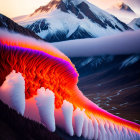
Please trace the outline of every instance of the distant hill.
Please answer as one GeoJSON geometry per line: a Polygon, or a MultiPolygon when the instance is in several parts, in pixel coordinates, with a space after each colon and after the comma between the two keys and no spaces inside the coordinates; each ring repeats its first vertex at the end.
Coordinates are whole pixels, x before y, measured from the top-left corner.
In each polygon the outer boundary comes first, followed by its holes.
{"type": "Polygon", "coordinates": [[[24,35],[32,37],[37,39],[41,39],[42,40],[41,38],[32,31],[30,31],[30,30],[23,27],[19,25],[9,18],[1,14],[0,15],[0,28],[7,29],[7,30],[16,32],[24,35]]]}

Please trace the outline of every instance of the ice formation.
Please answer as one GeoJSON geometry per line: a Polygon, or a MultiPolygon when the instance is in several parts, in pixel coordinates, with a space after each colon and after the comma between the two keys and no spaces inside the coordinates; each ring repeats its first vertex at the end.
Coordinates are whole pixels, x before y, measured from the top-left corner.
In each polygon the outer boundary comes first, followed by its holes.
{"type": "Polygon", "coordinates": [[[100,108],[95,104],[85,97],[82,92],[78,89],[77,85],[78,79],[78,74],[76,70],[68,57],[52,47],[49,46],[43,42],[39,41],[19,35],[13,34],[0,31],[0,74],[1,72],[0,81],[0,99],[19,112],[25,116],[37,121],[41,123],[47,127],[50,131],[55,132],[56,125],[66,131],[70,136],[77,135],[78,137],[82,136],[88,139],[101,140],[127,140],[131,139],[136,140],[140,139],[140,125],[115,116],[100,108]]]}
{"type": "Polygon", "coordinates": [[[37,100],[37,103],[36,103],[39,110],[39,114],[40,114],[41,121],[48,129],[49,130],[52,132],[56,131],[55,130],[55,125],[54,110],[54,102],[55,96],[54,98],[54,93],[48,89],[45,90],[42,86],[42,88],[37,90],[38,95],[35,99],[37,100]]]}
{"type": "Polygon", "coordinates": [[[66,132],[71,136],[75,135],[74,134],[74,132],[72,124],[73,109],[73,105],[65,100],[64,101],[62,107],[61,106],[64,118],[64,124],[66,132]]]}
{"type": "Polygon", "coordinates": [[[75,133],[78,137],[80,137],[82,133],[82,131],[84,120],[84,112],[82,111],[78,108],[73,112],[73,125],[75,133]]]}
{"type": "Polygon", "coordinates": [[[89,137],[88,136],[88,116],[87,118],[86,114],[84,114],[84,121],[82,131],[82,136],[85,138],[89,137]]]}
{"type": "Polygon", "coordinates": [[[0,88],[0,99],[7,104],[12,108],[16,110],[16,111],[22,115],[24,115],[25,107],[25,83],[24,79],[21,74],[22,73],[17,73],[13,70],[7,77],[6,75],[6,79],[3,83],[0,88]]]}

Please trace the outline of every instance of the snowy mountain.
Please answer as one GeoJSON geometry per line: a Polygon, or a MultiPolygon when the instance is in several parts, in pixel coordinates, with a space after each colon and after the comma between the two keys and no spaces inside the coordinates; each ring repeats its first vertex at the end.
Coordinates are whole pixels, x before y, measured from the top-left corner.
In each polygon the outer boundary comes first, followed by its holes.
{"type": "Polygon", "coordinates": [[[12,31],[23,34],[24,35],[25,35],[38,39],[42,39],[34,33],[34,32],[19,25],[9,18],[1,14],[0,15],[0,28],[6,29],[10,31],[12,31]]]}
{"type": "Polygon", "coordinates": [[[140,18],[136,18],[134,19],[128,24],[132,29],[136,30],[140,29],[140,18]]]}
{"type": "MultiPolygon", "coordinates": [[[[133,55],[102,55],[98,56],[84,57],[72,57],[71,59],[73,63],[74,65],[75,63],[76,68],[78,71],[80,75],[80,77],[86,76],[90,74],[92,74],[97,71],[99,71],[106,68],[107,67],[109,69],[114,69],[116,72],[123,71],[121,70],[125,71],[125,70],[134,66],[137,64],[140,64],[140,55],[138,54],[139,55],[135,55],[131,54],[133,55]]],[[[133,71],[132,72],[133,74],[133,71]]]]}
{"type": "Polygon", "coordinates": [[[17,22],[21,25],[33,31],[42,38],[50,42],[55,42],[59,41],[75,39],[88,38],[94,38],[103,36],[110,35],[131,29],[125,24],[112,15],[98,8],[86,0],[52,0],[50,3],[37,9],[34,13],[30,15],[17,20],[18,21],[14,20],[17,22]]]}
{"type": "Polygon", "coordinates": [[[128,5],[123,2],[119,2],[115,4],[108,9],[108,10],[115,11],[113,10],[122,11],[133,13],[135,13],[128,5]]]}
{"type": "Polygon", "coordinates": [[[118,2],[116,3],[106,10],[108,12],[114,15],[122,21],[126,23],[128,23],[133,19],[137,17],[136,13],[132,10],[134,9],[130,9],[132,8],[123,2],[118,2]]]}

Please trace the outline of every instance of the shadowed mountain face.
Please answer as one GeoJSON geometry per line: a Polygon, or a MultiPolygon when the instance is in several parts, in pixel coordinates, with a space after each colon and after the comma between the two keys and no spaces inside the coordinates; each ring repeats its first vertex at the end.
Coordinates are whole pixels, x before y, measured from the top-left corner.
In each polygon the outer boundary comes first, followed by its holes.
{"type": "Polygon", "coordinates": [[[36,10],[35,11],[32,15],[33,15],[38,12],[47,12],[52,9],[49,7],[57,7],[55,8],[59,9],[64,12],[69,13],[71,12],[80,19],[84,19],[84,14],[87,17],[93,22],[97,23],[104,28],[106,28],[107,24],[108,25],[107,23],[103,23],[90,9],[90,8],[86,2],[82,2],[77,5],[75,5],[75,4],[72,0],[68,0],[64,2],[63,1],[63,0],[58,1],[55,0],[51,1],[48,5],[44,6],[42,6],[36,10]]]}
{"type": "Polygon", "coordinates": [[[17,113],[17,112],[11,109],[6,105],[4,104],[0,101],[0,135],[0,139],[3,140],[20,140],[18,139],[25,140],[43,140],[47,139],[56,140],[63,140],[63,138],[59,136],[55,133],[52,133],[48,131],[45,127],[40,124],[25,118],[18,114],[17,113]]]}
{"type": "Polygon", "coordinates": [[[119,10],[126,10],[126,11],[134,13],[134,12],[129,6],[122,2],[120,5],[117,6],[121,9],[119,10]]]}
{"type": "Polygon", "coordinates": [[[42,6],[35,10],[35,12],[25,18],[18,20],[17,22],[21,25],[33,31],[38,35],[45,40],[49,42],[56,42],[60,41],[76,39],[89,38],[94,38],[113,34],[121,32],[128,30],[131,30],[129,26],[128,26],[112,15],[98,8],[86,0],[52,0],[48,5],[42,6]]]}
{"type": "Polygon", "coordinates": [[[140,71],[140,55],[125,55],[119,56],[121,55],[117,56],[99,56],[83,58],[73,58],[71,59],[74,64],[75,64],[77,69],[80,74],[79,82],[78,85],[85,95],[94,102],[102,108],[113,114],[140,124],[140,113],[139,109],[140,103],[140,71]]]}
{"type": "Polygon", "coordinates": [[[13,21],[9,18],[1,14],[0,15],[0,28],[6,29],[10,31],[12,31],[23,34],[24,35],[32,37],[37,39],[41,39],[42,40],[41,38],[32,31],[30,31],[30,30],[23,27],[19,25],[13,21]]]}
{"type": "MultiPolygon", "coordinates": [[[[54,8],[59,9],[64,12],[67,13],[71,14],[72,13],[76,16],[77,16],[78,19],[84,19],[85,16],[89,18],[93,23],[97,23],[98,24],[104,28],[108,28],[106,27],[109,26],[114,29],[115,29],[115,25],[114,27],[109,20],[105,19],[105,21],[101,21],[103,20],[99,19],[103,17],[97,17],[100,15],[96,15],[91,9],[92,9],[89,5],[86,0],[84,1],[80,0],[77,2],[76,2],[72,0],[52,0],[48,5],[44,6],[42,6],[36,10],[35,11],[31,16],[32,16],[38,12],[48,12],[52,9],[54,9],[51,7],[56,7],[54,8]]],[[[126,29],[131,29],[126,25],[125,24],[123,25],[126,29]]],[[[126,8],[126,7],[123,3],[122,8],[126,8]]],[[[104,12],[102,11],[101,11],[99,12],[104,12]]],[[[122,31],[121,28],[120,31],[122,31]]],[[[122,24],[121,21],[120,23],[122,24]]],[[[100,10],[99,8],[98,10],[100,10]]],[[[118,21],[119,23],[119,20],[118,21]]]]}

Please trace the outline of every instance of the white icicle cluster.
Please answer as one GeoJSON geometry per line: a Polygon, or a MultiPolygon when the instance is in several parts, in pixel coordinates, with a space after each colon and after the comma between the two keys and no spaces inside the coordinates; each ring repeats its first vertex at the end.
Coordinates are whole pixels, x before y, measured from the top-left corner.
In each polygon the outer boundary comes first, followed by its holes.
{"type": "MultiPolygon", "coordinates": [[[[52,117],[53,119],[48,122],[49,123],[51,123],[45,126],[50,130],[49,127],[52,127],[50,126],[51,124],[54,128],[54,124],[61,128],[68,134],[71,136],[75,135],[79,137],[83,136],[85,138],[89,140],[112,140],[129,140],[134,139],[132,140],[137,140],[140,136],[139,134],[125,127],[114,124],[108,121],[103,120],[94,116],[90,116],[90,118],[86,115],[85,110],[80,110],[80,108],[76,108],[73,112],[73,105],[69,102],[65,100],[64,100],[62,105],[61,108],[57,109],[54,109],[54,105],[53,107],[50,107],[50,109],[52,112],[53,113],[48,112],[43,114],[48,117],[45,118],[49,118],[48,116],[52,117]],[[54,115],[55,116],[55,120],[54,117],[54,115]]],[[[39,94],[43,92],[44,93],[45,93],[45,89],[43,88],[41,88],[38,92],[39,94]]],[[[55,102],[52,102],[48,104],[51,106],[53,105],[51,104],[55,102]]],[[[44,100],[44,96],[43,99],[41,102],[45,101],[44,100]]],[[[38,105],[40,109],[42,107],[38,105]]],[[[44,111],[44,107],[42,110],[44,111]]],[[[43,117],[41,116],[40,116],[41,118],[43,117]]]]}
{"type": "Polygon", "coordinates": [[[38,96],[34,99],[36,99],[37,103],[36,103],[39,110],[39,114],[40,114],[41,121],[48,129],[49,130],[52,132],[54,132],[56,128],[55,127],[54,109],[54,101],[55,97],[53,92],[48,89],[44,90],[46,89],[42,87],[43,88],[38,89],[37,94],[38,92],[38,96]]]}
{"type": "Polygon", "coordinates": [[[62,111],[64,118],[64,124],[66,132],[71,136],[75,135],[74,134],[72,123],[73,108],[73,105],[65,100],[64,101],[62,107],[62,111]]]}
{"type": "Polygon", "coordinates": [[[28,100],[26,100],[26,109],[25,106],[25,83],[24,79],[20,73],[15,73],[17,72],[13,71],[6,77],[6,79],[0,88],[0,99],[11,107],[24,116],[37,121],[41,123],[53,133],[56,129],[56,125],[61,128],[68,134],[71,136],[75,135],[79,137],[83,136],[85,138],[89,140],[139,140],[140,138],[140,134],[124,126],[115,124],[111,122],[108,120],[103,120],[103,119],[93,115],[86,115],[85,110],[81,110],[77,107],[74,111],[73,106],[73,104],[65,100],[64,100],[62,105],[60,109],[55,109],[55,97],[54,93],[50,90],[43,87],[37,90],[37,96],[32,98],[28,100]]]}
{"type": "Polygon", "coordinates": [[[22,115],[24,115],[25,107],[25,83],[24,79],[21,74],[22,73],[17,73],[13,70],[6,78],[6,79],[0,88],[0,99],[5,103],[9,105],[9,107],[13,108],[14,109],[19,113],[22,115]]]}

